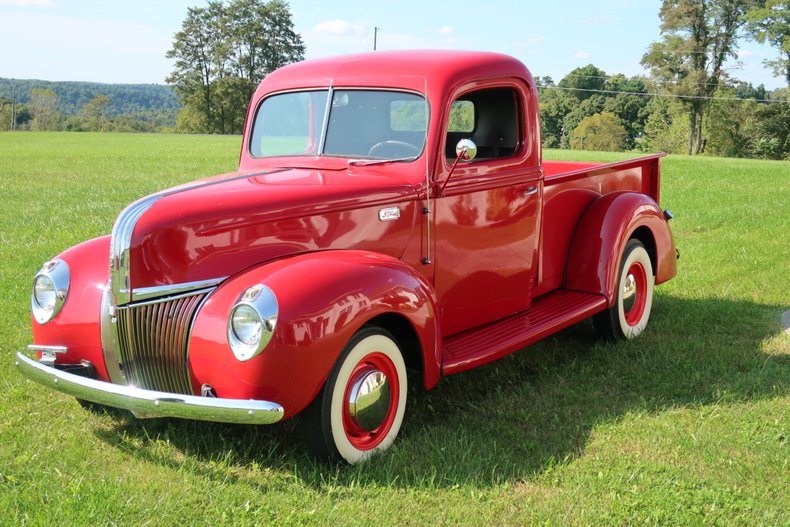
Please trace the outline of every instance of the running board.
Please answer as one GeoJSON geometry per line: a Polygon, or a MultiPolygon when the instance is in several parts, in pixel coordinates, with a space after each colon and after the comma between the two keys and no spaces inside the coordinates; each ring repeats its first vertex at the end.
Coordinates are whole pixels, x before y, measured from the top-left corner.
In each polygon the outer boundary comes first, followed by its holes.
{"type": "Polygon", "coordinates": [[[464,371],[498,359],[578,322],[606,308],[606,300],[603,296],[561,289],[557,289],[533,300],[531,308],[527,311],[490,324],[451,336],[443,340],[443,373],[447,375],[464,371]]]}

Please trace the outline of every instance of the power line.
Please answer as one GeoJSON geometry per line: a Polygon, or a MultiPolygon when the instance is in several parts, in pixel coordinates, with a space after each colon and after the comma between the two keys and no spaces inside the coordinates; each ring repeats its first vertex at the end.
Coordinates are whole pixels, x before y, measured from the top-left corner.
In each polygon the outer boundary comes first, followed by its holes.
{"type": "MultiPolygon", "coordinates": [[[[691,85],[704,86],[712,84],[708,82],[689,82],[685,79],[679,79],[675,80],[669,79],[662,82],[657,81],[648,77],[639,76],[627,77],[623,75],[623,80],[626,82],[640,81],[646,83],[650,83],[664,88],[666,85],[673,84],[673,85],[682,83],[691,85]]],[[[621,74],[597,76],[597,75],[574,74],[570,73],[564,77],[584,78],[609,80],[617,77],[621,74]]],[[[771,90],[766,90],[767,91],[773,91],[771,90]]]]}
{"type": "Polygon", "coordinates": [[[716,97],[704,96],[682,95],[655,93],[634,92],[610,90],[589,89],[579,88],[573,88],[554,86],[539,86],[538,89],[554,89],[564,91],[610,94],[620,94],[633,95],[647,97],[660,97],[681,99],[696,100],[736,101],[742,102],[751,101],[765,103],[773,103],[788,104],[789,101],[764,99],[744,99],[736,97],[716,97]]]}

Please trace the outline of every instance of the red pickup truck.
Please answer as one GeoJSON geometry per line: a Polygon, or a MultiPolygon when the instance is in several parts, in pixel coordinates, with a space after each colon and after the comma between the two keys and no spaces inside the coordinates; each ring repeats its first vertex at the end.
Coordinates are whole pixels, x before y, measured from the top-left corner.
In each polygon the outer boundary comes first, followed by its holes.
{"type": "Polygon", "coordinates": [[[404,419],[409,379],[432,389],[442,377],[488,363],[591,316],[603,337],[626,340],[644,331],[650,314],[654,287],[676,275],[676,251],[667,222],[671,215],[659,208],[660,154],[610,165],[542,161],[537,91],[527,67],[512,57],[482,52],[381,52],[308,61],[284,67],[265,78],[251,99],[237,171],[172,188],[140,199],[121,212],[110,234],[72,247],[44,265],[35,276],[31,293],[33,345],[15,358],[18,369],[33,380],[87,402],[130,410],[137,417],[167,416],[235,423],[268,424],[301,414],[306,445],[317,455],[357,462],[392,445],[404,419]]]}

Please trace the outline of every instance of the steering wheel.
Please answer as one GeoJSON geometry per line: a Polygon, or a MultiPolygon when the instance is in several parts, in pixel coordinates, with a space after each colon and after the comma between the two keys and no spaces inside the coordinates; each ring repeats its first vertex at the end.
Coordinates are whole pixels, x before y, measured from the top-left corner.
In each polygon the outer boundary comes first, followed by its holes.
{"type": "Polygon", "coordinates": [[[370,157],[387,157],[391,156],[396,157],[405,157],[411,155],[416,155],[420,153],[420,148],[412,144],[406,142],[394,140],[388,140],[374,144],[370,149],[368,155],[370,157]]]}

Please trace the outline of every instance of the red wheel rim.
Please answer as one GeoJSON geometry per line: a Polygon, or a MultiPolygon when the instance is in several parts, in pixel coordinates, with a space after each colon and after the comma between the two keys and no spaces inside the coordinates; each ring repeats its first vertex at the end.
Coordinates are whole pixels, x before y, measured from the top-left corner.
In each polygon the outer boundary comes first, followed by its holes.
{"type": "Polygon", "coordinates": [[[644,313],[647,297],[647,278],[645,270],[643,266],[640,262],[634,262],[629,268],[625,277],[632,276],[634,281],[635,294],[634,302],[630,309],[626,311],[624,306],[624,314],[626,322],[629,326],[635,326],[642,318],[644,313]]]}
{"type": "Polygon", "coordinates": [[[370,450],[379,445],[387,435],[394,423],[400,397],[400,386],[397,370],[395,366],[388,356],[379,352],[373,352],[364,357],[356,366],[349,377],[344,391],[342,417],[345,434],[351,445],[360,450],[370,450]],[[378,371],[384,374],[388,382],[390,393],[389,405],[382,423],[373,430],[365,430],[356,423],[350,412],[346,403],[349,399],[354,384],[361,378],[373,371],[378,371]]]}

